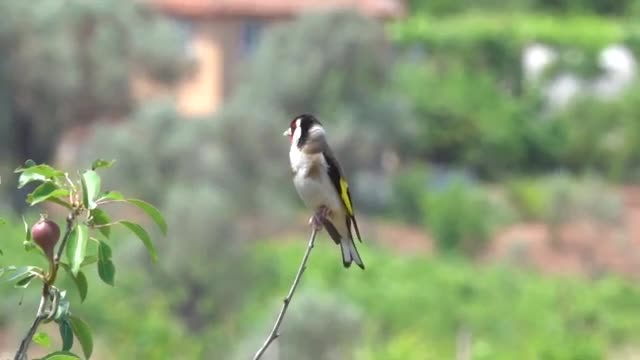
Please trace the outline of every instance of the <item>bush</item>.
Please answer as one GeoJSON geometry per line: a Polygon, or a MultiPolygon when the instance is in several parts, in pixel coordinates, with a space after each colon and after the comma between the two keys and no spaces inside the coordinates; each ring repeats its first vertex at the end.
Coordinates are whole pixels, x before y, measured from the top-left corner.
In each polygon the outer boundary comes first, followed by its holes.
{"type": "Polygon", "coordinates": [[[490,239],[495,227],[503,220],[504,210],[500,208],[499,203],[490,198],[487,192],[480,187],[469,182],[459,177],[453,176],[449,179],[444,179],[441,184],[432,185],[427,194],[423,195],[422,210],[424,216],[424,223],[435,239],[438,249],[446,253],[459,252],[471,255],[476,254],[482,249],[490,239]]]}
{"type": "Polygon", "coordinates": [[[565,174],[557,174],[544,177],[515,179],[509,182],[505,187],[508,201],[513,205],[520,218],[529,221],[542,221],[552,224],[560,224],[581,218],[600,223],[617,224],[622,220],[623,212],[622,200],[618,194],[597,178],[589,177],[572,177],[565,174]]]}
{"type": "Polygon", "coordinates": [[[424,166],[414,166],[406,169],[397,174],[393,177],[392,202],[393,213],[396,217],[414,224],[421,224],[425,217],[424,210],[422,202],[429,185],[428,176],[428,169],[424,166]]]}
{"type": "Polygon", "coordinates": [[[566,148],[564,155],[564,162],[572,169],[582,172],[597,172],[618,181],[632,181],[640,179],[640,124],[637,120],[640,113],[640,98],[637,85],[615,100],[602,100],[587,98],[578,99],[575,103],[557,115],[554,120],[559,122],[567,129],[566,148]]]}

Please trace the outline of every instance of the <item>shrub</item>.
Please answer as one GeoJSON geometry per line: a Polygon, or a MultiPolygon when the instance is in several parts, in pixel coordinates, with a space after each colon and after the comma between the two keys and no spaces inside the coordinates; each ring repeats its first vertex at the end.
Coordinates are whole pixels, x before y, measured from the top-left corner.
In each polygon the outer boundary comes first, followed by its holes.
{"type": "Polygon", "coordinates": [[[427,227],[437,242],[438,249],[446,253],[459,252],[471,255],[478,253],[490,239],[495,226],[500,220],[502,210],[497,207],[495,202],[491,200],[485,191],[478,186],[454,177],[453,179],[448,180],[438,187],[431,187],[427,196],[423,196],[422,211],[425,215],[424,223],[427,227]]]}
{"type": "Polygon", "coordinates": [[[394,215],[401,219],[414,224],[421,224],[425,217],[422,201],[426,194],[429,185],[428,178],[428,171],[426,167],[418,165],[407,168],[394,176],[393,181],[392,206],[394,215]]]}
{"type": "Polygon", "coordinates": [[[556,174],[543,177],[518,179],[510,181],[506,186],[507,199],[513,204],[516,211],[523,220],[543,221],[552,224],[561,224],[571,220],[583,218],[602,223],[619,223],[622,218],[623,205],[619,195],[606,184],[597,178],[591,177],[572,177],[566,174],[556,174]]]}

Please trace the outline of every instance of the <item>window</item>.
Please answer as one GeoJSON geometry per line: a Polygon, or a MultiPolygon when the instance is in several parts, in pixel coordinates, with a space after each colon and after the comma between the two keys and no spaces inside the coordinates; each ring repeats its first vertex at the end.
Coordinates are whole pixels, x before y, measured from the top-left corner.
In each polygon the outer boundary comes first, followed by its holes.
{"type": "Polygon", "coordinates": [[[249,19],[243,23],[242,38],[242,50],[244,55],[252,55],[258,47],[262,32],[263,28],[263,24],[262,21],[255,19],[249,19]]]}
{"type": "Polygon", "coordinates": [[[195,58],[195,50],[193,42],[194,38],[194,26],[191,22],[184,20],[175,20],[175,24],[178,30],[179,37],[182,44],[184,54],[187,58],[191,59],[195,58]]]}

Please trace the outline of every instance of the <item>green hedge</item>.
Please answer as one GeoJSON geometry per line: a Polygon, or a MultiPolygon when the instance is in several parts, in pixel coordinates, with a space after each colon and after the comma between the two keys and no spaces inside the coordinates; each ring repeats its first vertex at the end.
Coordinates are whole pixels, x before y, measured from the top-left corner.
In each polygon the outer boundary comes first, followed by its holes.
{"type": "Polygon", "coordinates": [[[392,39],[401,44],[421,43],[436,49],[458,49],[462,50],[493,43],[498,43],[518,50],[533,42],[542,42],[554,46],[576,48],[592,52],[599,50],[612,43],[625,43],[637,50],[640,37],[640,23],[619,19],[583,15],[557,16],[542,14],[470,12],[452,16],[438,17],[421,14],[412,16],[402,21],[391,24],[389,28],[392,39]]]}
{"type": "Polygon", "coordinates": [[[638,13],[638,6],[637,1],[633,0],[511,0],[507,1],[495,0],[409,0],[408,5],[412,13],[421,12],[440,15],[456,13],[480,9],[486,11],[542,11],[563,14],[596,14],[626,16],[632,16],[638,13]]]}

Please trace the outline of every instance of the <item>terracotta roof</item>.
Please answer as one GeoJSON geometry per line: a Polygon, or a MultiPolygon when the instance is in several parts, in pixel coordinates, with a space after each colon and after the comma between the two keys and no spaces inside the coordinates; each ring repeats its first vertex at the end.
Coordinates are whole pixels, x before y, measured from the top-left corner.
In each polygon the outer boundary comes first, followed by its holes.
{"type": "Polygon", "coordinates": [[[151,3],[161,10],[174,16],[195,17],[290,17],[309,10],[334,9],[355,9],[367,15],[380,18],[397,18],[403,16],[406,10],[402,0],[150,0],[151,3]]]}

